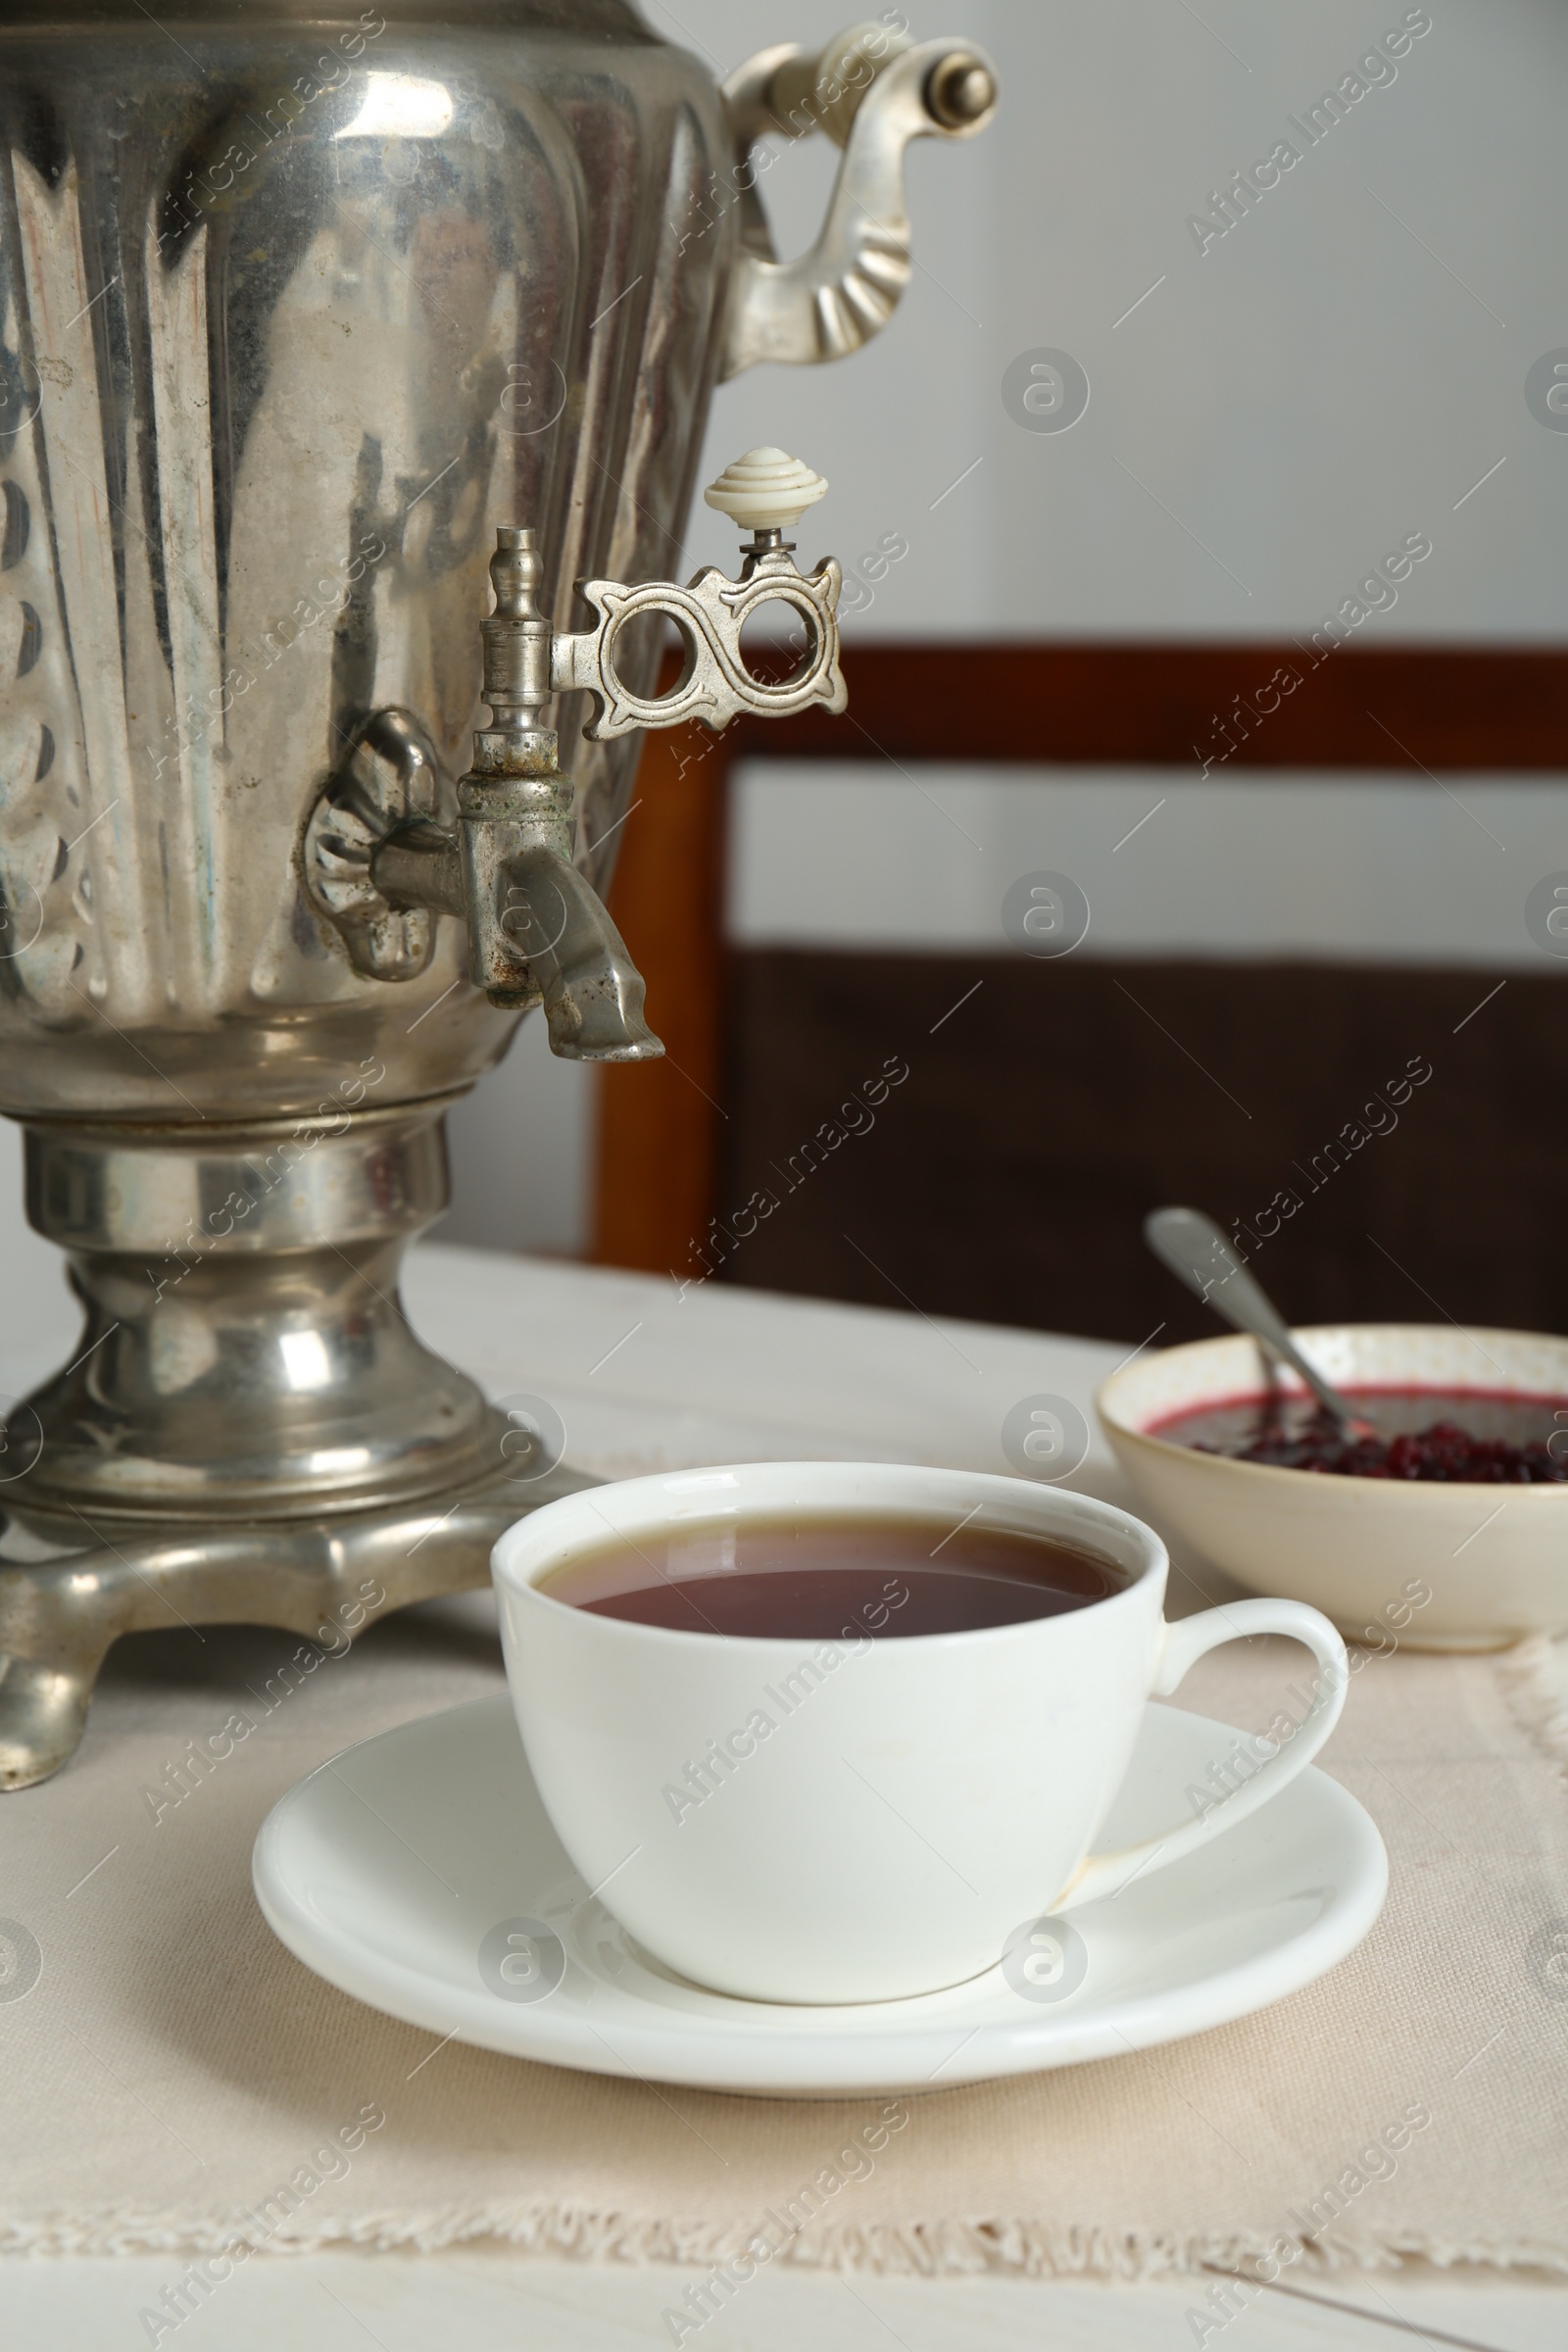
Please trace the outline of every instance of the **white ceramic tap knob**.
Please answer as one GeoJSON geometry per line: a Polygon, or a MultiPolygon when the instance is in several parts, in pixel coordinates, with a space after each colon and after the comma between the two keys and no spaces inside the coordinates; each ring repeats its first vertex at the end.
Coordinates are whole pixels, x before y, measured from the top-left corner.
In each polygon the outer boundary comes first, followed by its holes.
{"type": "Polygon", "coordinates": [[[706,503],[750,531],[785,530],[797,523],[804,512],[827,494],[827,481],[778,448],[764,447],[753,450],[730,465],[704,494],[706,503]]]}

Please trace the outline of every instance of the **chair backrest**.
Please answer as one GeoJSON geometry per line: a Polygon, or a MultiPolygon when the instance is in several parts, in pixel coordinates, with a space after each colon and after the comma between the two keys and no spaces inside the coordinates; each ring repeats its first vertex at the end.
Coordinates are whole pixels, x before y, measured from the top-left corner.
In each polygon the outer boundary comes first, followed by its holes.
{"type": "MultiPolygon", "coordinates": [[[[606,1261],[688,1275],[717,1208],[719,1172],[749,1115],[733,1063],[726,1067],[726,1019],[736,1018],[736,972],[724,943],[725,828],[729,774],[739,760],[816,758],[909,766],[936,762],[1171,767],[1191,778],[1254,773],[1373,771],[1434,781],[1455,771],[1537,772],[1568,769],[1568,655],[1548,651],[1432,647],[1364,651],[1321,638],[1273,644],[967,644],[864,646],[846,656],[851,708],[839,718],[813,712],[783,727],[742,721],[717,740],[700,729],[649,739],[615,882],[612,907],[649,983],[650,1015],[669,1049],[664,1064],[604,1073],[598,1158],[597,1255],[606,1261]]],[[[1435,976],[1403,974],[1385,998],[1391,1041],[1409,1027],[1435,976]]],[[[798,1285],[777,1251],[734,1266],[734,1278],[798,1285]]],[[[1051,974],[1079,998],[1112,985],[1082,963],[1051,974]]],[[[1330,1034],[1344,1024],[1326,972],[1319,1010],[1330,1034]]],[[[1554,974],[1519,984],[1555,1009],[1554,974]]],[[[1019,956],[1011,961],[1023,989],[1045,977],[1019,956]]],[[[1181,981],[1202,995],[1201,966],[1181,981]]],[[[1160,1113],[1156,1080],[1149,1113],[1160,1113]]]]}

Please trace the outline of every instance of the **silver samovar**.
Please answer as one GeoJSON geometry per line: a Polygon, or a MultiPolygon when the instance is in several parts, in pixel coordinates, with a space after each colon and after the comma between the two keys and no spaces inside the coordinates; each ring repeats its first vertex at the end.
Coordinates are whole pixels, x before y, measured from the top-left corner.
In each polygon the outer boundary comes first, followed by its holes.
{"type": "Polygon", "coordinates": [[[824,486],[778,451],[752,452],[709,495],[748,530],[740,573],[672,583],[712,385],[757,362],[840,358],[883,326],[910,272],[902,158],[912,137],[977,130],[996,103],[989,61],[951,39],[913,44],[897,17],[854,28],[819,55],[784,45],[751,60],[720,89],[620,0],[393,0],[355,13],[286,0],[2,0],[0,67],[0,1108],[25,1125],[28,1217],[64,1250],[87,1321],[71,1364],[8,1416],[0,1590],[0,1783],[36,1782],[73,1752],[104,1650],[122,1632],[182,1622],[266,1622],[336,1644],[382,1609],[481,1582],[500,1527],[575,1479],[410,1332],[397,1297],[400,1252],[447,1204],[443,1111],[503,1054],[521,1011],[541,1004],[557,1054],[609,1060],[656,1054],[640,980],[601,902],[645,726],[841,704],[834,564],[803,575],[785,534],[824,486]],[[844,150],[825,227],[809,254],[777,260],[759,194],[760,143],[821,129],[844,150]],[[761,685],[740,658],[740,627],[759,603],[793,604],[808,649],[791,680],[761,685]],[[655,702],[661,628],[673,619],[687,650],[680,683],[655,702]]]}

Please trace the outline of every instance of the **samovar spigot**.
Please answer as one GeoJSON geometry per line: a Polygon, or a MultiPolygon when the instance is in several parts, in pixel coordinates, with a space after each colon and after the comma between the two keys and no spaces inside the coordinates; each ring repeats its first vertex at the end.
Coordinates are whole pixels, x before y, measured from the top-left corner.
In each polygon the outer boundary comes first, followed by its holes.
{"type": "Polygon", "coordinates": [[[500,528],[490,567],[496,610],[482,622],[483,699],[491,708],[492,725],[474,734],[472,764],[457,784],[459,853],[471,979],[500,1007],[543,1004],[553,1053],[573,1059],[637,1060],[659,1056],[663,1049],[643,1018],[644,985],[604,904],[574,862],[573,784],[559,768],[557,732],[541,723],[551,692],[553,626],[535,606],[543,568],[532,529],[500,528]]]}
{"type": "Polygon", "coordinates": [[[475,731],[471,765],[456,784],[458,826],[447,829],[434,819],[434,754],[418,721],[406,711],[377,710],[358,729],[349,760],[321,797],[307,828],[304,859],[317,905],[331,917],[359,969],[388,981],[414,979],[426,967],[434,949],[433,915],[452,914],[466,924],[469,979],[503,1009],[543,1004],[553,1053],[571,1059],[639,1060],[663,1053],[643,1016],[644,985],[608,911],[574,860],[573,786],[559,767],[557,731],[541,722],[552,697],[582,691],[595,705],[585,735],[595,742],[697,719],[718,733],[737,715],[789,716],[817,702],[838,712],[848,702],[839,661],[840,566],[831,558],[805,576],[784,534],[828,490],[826,481],[781,451],[765,447],[734,463],[704,495],[747,531],[738,578],[707,566],[688,583],[589,580],[577,584],[597,620],[585,633],[558,633],[536,604],[545,569],[533,529],[500,527],[490,571],[496,609],[480,623],[489,727],[475,731]],[[648,612],[673,620],[687,649],[682,674],[668,693],[648,697],[626,685],[615,661],[622,630],[648,612]],[[793,673],[776,683],[754,677],[740,647],[744,625],[762,604],[782,605],[796,615],[805,649],[793,673]]]}

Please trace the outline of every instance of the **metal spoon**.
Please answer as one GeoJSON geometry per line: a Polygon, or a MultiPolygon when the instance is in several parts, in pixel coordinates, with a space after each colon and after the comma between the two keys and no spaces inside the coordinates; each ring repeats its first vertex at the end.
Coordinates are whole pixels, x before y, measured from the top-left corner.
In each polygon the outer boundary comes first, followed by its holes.
{"type": "Polygon", "coordinates": [[[1374,1428],[1310,1362],[1297,1345],[1286,1322],[1253,1277],[1240,1263],[1225,1233],[1211,1218],[1192,1208],[1172,1205],[1153,1210],[1144,1222],[1144,1236],[1152,1250],[1220,1317],[1253,1339],[1296,1371],[1321,1404],[1351,1438],[1377,1435],[1374,1428]]]}

